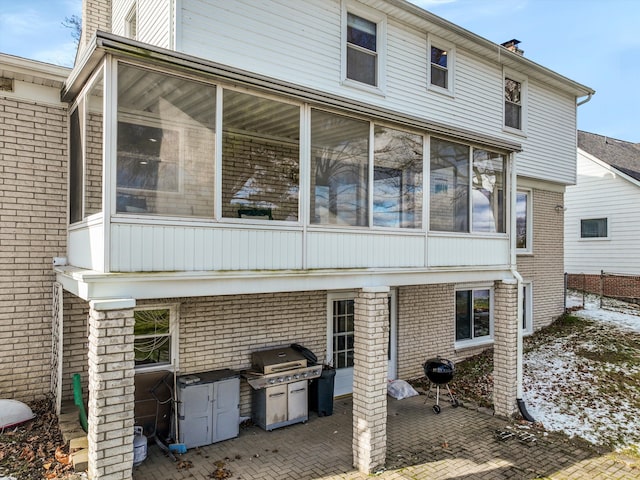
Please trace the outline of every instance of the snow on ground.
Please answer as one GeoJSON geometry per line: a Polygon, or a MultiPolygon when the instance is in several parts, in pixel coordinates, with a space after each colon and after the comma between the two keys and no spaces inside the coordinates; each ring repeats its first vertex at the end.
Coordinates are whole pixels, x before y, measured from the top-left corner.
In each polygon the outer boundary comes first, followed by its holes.
{"type": "MultiPolygon", "coordinates": [[[[524,354],[524,399],[529,413],[549,431],[563,431],[571,437],[578,436],[594,444],[611,446],[619,448],[630,447],[640,448],[640,416],[636,412],[639,389],[618,388],[618,381],[612,379],[627,378],[631,375],[640,376],[640,367],[619,361],[595,362],[575,352],[598,355],[598,339],[607,339],[609,347],[615,348],[616,342],[611,342],[611,332],[618,330],[640,332],[640,312],[618,301],[613,307],[615,311],[600,309],[599,298],[587,295],[584,299],[584,310],[575,310],[572,315],[599,322],[589,330],[573,334],[539,346],[524,354]],[[635,406],[630,400],[636,399],[635,406]]],[[[583,296],[574,294],[567,300],[567,307],[583,305],[583,296]]]]}

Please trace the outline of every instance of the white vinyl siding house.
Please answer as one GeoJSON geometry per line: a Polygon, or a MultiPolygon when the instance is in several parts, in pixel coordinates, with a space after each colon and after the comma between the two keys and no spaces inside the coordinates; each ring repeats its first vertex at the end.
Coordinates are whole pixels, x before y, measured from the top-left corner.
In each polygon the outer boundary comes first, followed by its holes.
{"type": "Polygon", "coordinates": [[[600,140],[600,144],[614,149],[617,145],[624,148],[620,150],[612,150],[613,154],[602,155],[599,150],[591,149],[591,144],[587,144],[578,149],[577,160],[577,185],[568,187],[565,197],[565,269],[570,274],[583,274],[599,275],[602,270],[606,272],[637,275],[640,271],[640,260],[636,254],[640,232],[640,213],[637,207],[640,201],[640,181],[627,162],[635,158],[636,165],[640,167],[640,150],[633,144],[584,132],[579,132],[581,138],[600,140]],[[630,154],[625,159],[617,157],[617,153],[630,154]],[[590,153],[582,148],[588,148],[595,153],[590,153]]]}

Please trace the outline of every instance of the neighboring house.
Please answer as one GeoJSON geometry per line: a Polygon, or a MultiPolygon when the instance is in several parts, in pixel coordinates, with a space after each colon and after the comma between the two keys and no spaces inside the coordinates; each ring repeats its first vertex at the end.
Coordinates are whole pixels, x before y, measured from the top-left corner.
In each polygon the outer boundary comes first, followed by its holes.
{"type": "MultiPolygon", "coordinates": [[[[640,201],[640,144],[615,139],[578,130],[577,185],[568,187],[565,196],[565,268],[568,275],[569,285],[598,293],[601,288],[601,272],[640,276],[640,258],[635,254],[638,250],[640,234],[640,212],[638,208],[640,201]]],[[[617,295],[628,297],[640,297],[640,293],[635,286],[632,291],[622,291],[631,288],[618,284],[617,295]]]]}
{"type": "MultiPolygon", "coordinates": [[[[14,88],[0,93],[4,143],[3,168],[12,180],[3,184],[3,269],[9,289],[2,299],[5,338],[14,339],[0,361],[0,388],[4,395],[27,399],[51,390],[58,400],[72,398],[71,374],[81,372],[89,398],[89,473],[92,478],[131,478],[135,387],[148,372],[177,370],[182,374],[224,368],[240,370],[250,367],[252,351],[300,343],[337,369],[335,395],[354,395],[354,466],[369,473],[386,460],[386,380],[421,376],[425,359],[439,355],[457,361],[493,345],[495,360],[495,413],[507,416],[516,411],[519,334],[547,324],[563,312],[563,191],[575,182],[576,108],[579,97],[590,97],[594,91],[402,0],[222,1],[85,0],[81,45],[73,71],[53,71],[40,64],[2,56],[2,74],[14,88]],[[34,97],[18,95],[21,88],[32,88],[34,97]]],[[[241,414],[251,414],[251,388],[241,383],[241,414]]]]}

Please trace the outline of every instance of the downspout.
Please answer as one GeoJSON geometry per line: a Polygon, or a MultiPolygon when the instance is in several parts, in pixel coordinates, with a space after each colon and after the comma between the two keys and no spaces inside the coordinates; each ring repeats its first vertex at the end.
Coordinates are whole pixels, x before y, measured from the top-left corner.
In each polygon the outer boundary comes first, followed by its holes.
{"type": "Polygon", "coordinates": [[[576,107],[578,107],[588,102],[592,99],[593,93],[588,93],[587,97],[584,99],[576,103],[576,107]]]}
{"type": "Polygon", "coordinates": [[[527,411],[523,398],[523,330],[522,326],[523,308],[523,279],[517,270],[516,237],[516,209],[517,187],[517,174],[515,164],[515,153],[511,153],[511,167],[510,171],[512,196],[511,194],[510,211],[510,270],[517,283],[517,339],[516,362],[516,399],[518,408],[520,413],[525,420],[533,423],[535,421],[527,411]]]}

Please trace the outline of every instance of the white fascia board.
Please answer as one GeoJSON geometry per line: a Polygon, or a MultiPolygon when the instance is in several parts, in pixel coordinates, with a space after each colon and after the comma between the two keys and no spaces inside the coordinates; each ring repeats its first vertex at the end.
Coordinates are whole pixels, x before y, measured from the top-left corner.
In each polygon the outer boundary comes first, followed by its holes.
{"type": "Polygon", "coordinates": [[[64,289],[85,300],[94,300],[115,298],[151,299],[286,292],[300,291],[335,290],[362,288],[372,288],[409,285],[503,281],[513,277],[508,265],[492,267],[476,267],[464,269],[375,269],[332,271],[328,270],[265,272],[178,272],[156,273],[103,273],[69,267],[58,267],[54,269],[58,283],[62,284],[64,289]]]}

